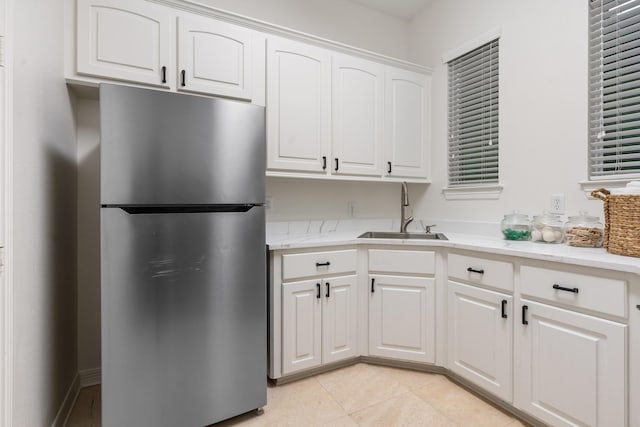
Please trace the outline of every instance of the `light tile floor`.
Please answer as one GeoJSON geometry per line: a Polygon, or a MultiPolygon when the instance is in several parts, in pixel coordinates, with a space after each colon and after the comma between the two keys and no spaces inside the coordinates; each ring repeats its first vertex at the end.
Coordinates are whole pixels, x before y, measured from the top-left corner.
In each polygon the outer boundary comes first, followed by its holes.
{"type": "MultiPolygon", "coordinates": [[[[441,375],[360,363],[355,365],[283,385],[268,387],[267,394],[268,402],[261,417],[251,412],[220,423],[215,427],[240,426],[423,426],[446,427],[450,426],[499,427],[517,427],[526,425],[462,388],[441,375]]],[[[67,427],[100,427],[100,386],[86,387],[81,391],[68,422],[67,427]]]]}

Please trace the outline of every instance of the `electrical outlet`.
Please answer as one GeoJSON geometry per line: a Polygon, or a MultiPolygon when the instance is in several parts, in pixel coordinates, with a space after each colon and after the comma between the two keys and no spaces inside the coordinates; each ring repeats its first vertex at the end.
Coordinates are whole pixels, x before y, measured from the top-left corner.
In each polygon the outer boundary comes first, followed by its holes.
{"type": "Polygon", "coordinates": [[[564,214],[565,210],[565,195],[563,194],[552,194],[551,197],[551,212],[553,213],[560,214],[564,214]]]}

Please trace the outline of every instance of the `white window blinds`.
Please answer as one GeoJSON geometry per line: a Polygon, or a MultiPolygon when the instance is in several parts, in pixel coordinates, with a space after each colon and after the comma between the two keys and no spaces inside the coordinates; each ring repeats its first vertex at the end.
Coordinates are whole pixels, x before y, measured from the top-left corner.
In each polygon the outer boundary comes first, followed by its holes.
{"type": "Polygon", "coordinates": [[[589,24],[590,39],[589,48],[589,78],[590,92],[589,113],[589,171],[591,179],[626,178],[640,176],[640,0],[589,0],[590,9],[589,24]]]}
{"type": "Polygon", "coordinates": [[[449,92],[448,118],[449,122],[449,187],[495,183],[498,183],[498,94],[499,90],[498,73],[498,38],[466,54],[448,62],[449,92]]]}

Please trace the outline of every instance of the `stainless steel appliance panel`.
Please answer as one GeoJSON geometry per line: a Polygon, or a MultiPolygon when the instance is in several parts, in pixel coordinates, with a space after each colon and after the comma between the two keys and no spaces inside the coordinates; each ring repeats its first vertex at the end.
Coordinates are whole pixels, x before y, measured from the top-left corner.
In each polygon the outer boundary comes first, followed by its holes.
{"type": "Polygon", "coordinates": [[[265,107],[223,99],[201,97],[107,84],[100,84],[101,147],[101,203],[105,205],[216,204],[245,203],[265,203],[265,107]]]}
{"type": "Polygon", "coordinates": [[[266,305],[265,214],[263,206],[256,206],[245,212],[130,214],[119,208],[102,208],[102,316],[103,426],[108,427],[131,426],[204,426],[264,406],[266,402],[266,305]]]}

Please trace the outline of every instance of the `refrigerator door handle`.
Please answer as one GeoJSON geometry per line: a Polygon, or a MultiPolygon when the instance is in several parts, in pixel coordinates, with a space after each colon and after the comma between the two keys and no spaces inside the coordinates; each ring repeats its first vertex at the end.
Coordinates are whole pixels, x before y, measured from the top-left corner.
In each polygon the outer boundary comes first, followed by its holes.
{"type": "Polygon", "coordinates": [[[185,205],[149,206],[103,206],[106,207],[117,207],[129,214],[133,215],[146,214],[165,214],[188,213],[218,213],[231,212],[238,213],[247,212],[253,208],[261,205],[251,204],[222,204],[218,205],[185,205]]]}

